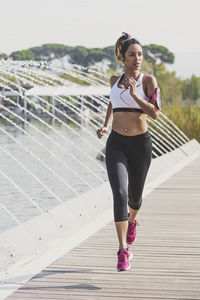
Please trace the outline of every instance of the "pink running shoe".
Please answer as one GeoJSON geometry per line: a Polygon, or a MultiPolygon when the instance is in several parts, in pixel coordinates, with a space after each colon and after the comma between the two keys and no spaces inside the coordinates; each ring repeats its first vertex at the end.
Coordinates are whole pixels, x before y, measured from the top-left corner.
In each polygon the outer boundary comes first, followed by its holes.
{"type": "Polygon", "coordinates": [[[117,271],[125,271],[130,269],[130,263],[129,259],[130,255],[130,249],[128,248],[124,249],[120,249],[117,253],[118,256],[117,271]]]}
{"type": "Polygon", "coordinates": [[[133,256],[132,252],[130,250],[130,246],[128,245],[127,249],[129,260],[130,262],[132,260],[133,256]]]}
{"type": "MultiPolygon", "coordinates": [[[[139,224],[136,220],[133,223],[129,222],[128,223],[128,227],[127,231],[126,240],[127,244],[131,245],[134,241],[136,237],[136,227],[140,225],[139,224]]],[[[130,213],[128,213],[128,218],[130,215],[130,213]]]]}

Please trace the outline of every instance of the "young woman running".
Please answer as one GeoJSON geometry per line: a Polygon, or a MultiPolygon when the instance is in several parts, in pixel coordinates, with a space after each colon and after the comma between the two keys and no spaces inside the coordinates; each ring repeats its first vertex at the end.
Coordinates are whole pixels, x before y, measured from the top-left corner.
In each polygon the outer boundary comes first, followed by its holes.
{"type": "Polygon", "coordinates": [[[117,41],[115,47],[115,52],[116,58],[124,64],[124,73],[120,76],[112,76],[110,79],[111,90],[110,95],[110,101],[107,110],[104,126],[97,130],[97,135],[100,139],[107,130],[110,122],[113,116],[112,130],[107,140],[106,147],[106,164],[108,176],[113,195],[114,217],[119,243],[117,270],[120,271],[128,270],[130,266],[131,255],[130,250],[130,245],[134,242],[136,235],[136,227],[138,224],[136,217],[142,203],[142,194],[147,173],[150,166],[152,155],[152,144],[146,121],[147,115],[154,119],[158,118],[160,107],[158,93],[159,89],[155,77],[151,75],[145,75],[139,71],[143,60],[143,52],[140,42],[126,33],[122,33],[122,35],[117,41]]]}

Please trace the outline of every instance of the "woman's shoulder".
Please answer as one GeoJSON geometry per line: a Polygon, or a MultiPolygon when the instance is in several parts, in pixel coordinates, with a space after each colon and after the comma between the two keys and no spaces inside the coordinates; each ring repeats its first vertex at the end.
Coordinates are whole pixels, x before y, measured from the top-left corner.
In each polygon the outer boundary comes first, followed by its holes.
{"type": "Polygon", "coordinates": [[[150,74],[143,74],[143,84],[145,87],[152,86],[152,85],[154,86],[156,85],[157,87],[157,81],[155,76],[150,74]]]}
{"type": "Polygon", "coordinates": [[[157,82],[156,77],[154,75],[148,74],[143,74],[143,80],[147,82],[148,83],[157,82]]]}
{"type": "Polygon", "coordinates": [[[112,87],[116,82],[119,78],[120,77],[122,76],[120,75],[112,75],[110,78],[110,83],[111,89],[112,87]]]}
{"type": "Polygon", "coordinates": [[[144,90],[146,95],[149,96],[153,93],[156,87],[158,86],[157,81],[155,76],[150,74],[144,74],[143,79],[143,84],[144,90]]]}

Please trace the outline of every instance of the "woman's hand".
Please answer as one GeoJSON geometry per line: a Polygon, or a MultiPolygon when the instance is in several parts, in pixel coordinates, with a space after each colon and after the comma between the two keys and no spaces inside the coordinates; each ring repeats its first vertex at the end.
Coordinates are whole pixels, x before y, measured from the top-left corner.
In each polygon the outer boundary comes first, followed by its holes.
{"type": "Polygon", "coordinates": [[[99,139],[106,133],[107,129],[107,127],[103,127],[99,129],[96,131],[96,133],[99,139]]]}
{"type": "Polygon", "coordinates": [[[130,94],[133,98],[136,94],[136,87],[137,81],[132,77],[128,76],[127,80],[127,84],[130,88],[130,94]]]}

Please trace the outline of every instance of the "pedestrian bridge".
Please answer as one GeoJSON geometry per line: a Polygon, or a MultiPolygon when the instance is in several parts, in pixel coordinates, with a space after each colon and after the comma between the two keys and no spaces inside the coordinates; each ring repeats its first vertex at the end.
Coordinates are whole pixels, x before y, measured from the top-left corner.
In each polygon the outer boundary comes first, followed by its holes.
{"type": "MultiPolygon", "coordinates": [[[[200,145],[195,139],[189,140],[162,112],[158,121],[148,120],[153,143],[153,160],[147,179],[143,197],[143,205],[138,216],[139,226],[136,240],[132,248],[133,254],[132,267],[128,272],[116,273],[116,263],[118,243],[113,220],[111,191],[105,175],[104,156],[103,148],[106,140],[98,141],[95,135],[95,129],[102,125],[103,118],[108,100],[105,96],[95,95],[95,91],[89,94],[93,102],[86,97],[79,97],[79,92],[74,99],[70,94],[59,95],[45,90],[45,95],[38,92],[36,96],[23,90],[22,78],[31,85],[35,80],[57,84],[52,74],[47,76],[40,70],[17,65],[9,64],[2,67],[5,76],[0,76],[3,82],[1,116],[2,123],[0,127],[1,135],[1,171],[2,189],[9,186],[10,195],[16,195],[6,200],[9,193],[1,193],[1,207],[16,224],[0,232],[0,299],[107,299],[181,299],[200,299],[199,221],[200,191],[199,185],[200,167],[200,145]],[[17,89],[12,88],[9,76],[14,73],[18,81],[17,89]],[[68,126],[69,122],[64,122],[64,117],[74,121],[77,127],[80,125],[81,131],[68,126]],[[56,127],[56,121],[69,131],[68,135],[56,127]],[[46,201],[51,198],[58,202],[50,207],[46,201]],[[35,212],[28,210],[28,206],[37,208],[40,213],[34,215],[35,212]],[[11,95],[6,95],[6,91],[16,94],[17,100],[13,99],[11,95]],[[50,123],[44,121],[46,115],[51,117],[50,123]],[[15,163],[18,167],[17,172],[11,168],[15,163]],[[36,118],[40,126],[35,125],[32,118],[36,118]],[[102,160],[100,163],[96,158],[97,152],[102,160]],[[86,118],[84,107],[90,111],[86,118]],[[82,147],[81,140],[87,145],[87,149],[82,147]],[[18,110],[6,105],[6,101],[11,105],[18,110]],[[32,186],[33,177],[37,184],[32,186]],[[67,201],[62,201],[63,197],[68,197],[67,201]],[[70,159],[65,155],[69,151],[70,159]],[[91,147],[95,150],[91,155],[91,147]],[[77,134],[77,140],[72,138],[77,134]],[[14,194],[14,188],[19,192],[14,194]],[[12,132],[13,127],[18,131],[12,132]],[[15,201],[18,205],[13,208],[15,201]],[[78,162],[78,169],[74,163],[78,162]],[[73,176],[77,180],[71,181],[73,176]],[[18,152],[18,146],[22,149],[18,152]],[[73,116],[69,112],[70,108],[73,116]]],[[[88,75],[87,81],[100,84],[102,90],[102,82],[88,75]]],[[[63,85],[68,83],[61,81],[63,85]]]]}

